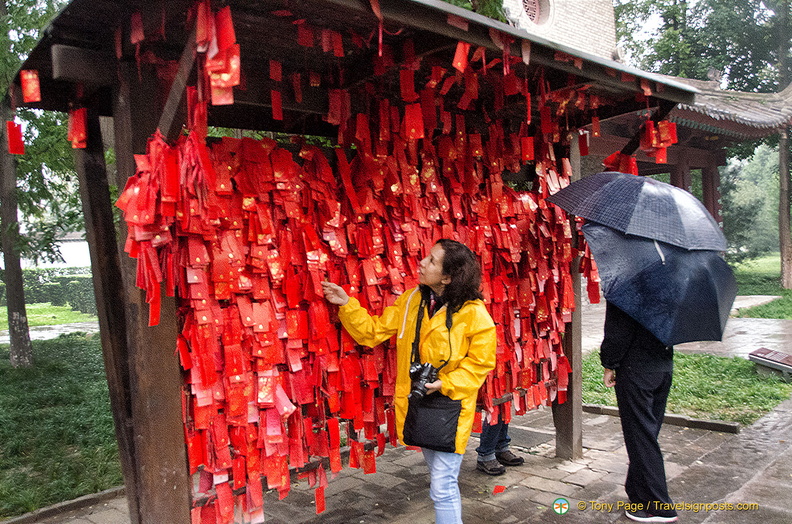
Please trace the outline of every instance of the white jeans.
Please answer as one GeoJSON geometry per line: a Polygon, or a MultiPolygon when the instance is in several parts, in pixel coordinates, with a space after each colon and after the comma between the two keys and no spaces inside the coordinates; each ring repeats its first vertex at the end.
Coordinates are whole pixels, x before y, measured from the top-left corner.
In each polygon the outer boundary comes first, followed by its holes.
{"type": "Polygon", "coordinates": [[[424,458],[430,473],[430,497],[434,503],[436,519],[436,524],[462,524],[462,518],[461,497],[458,485],[458,476],[462,461],[463,455],[455,453],[435,451],[422,448],[424,458]]]}

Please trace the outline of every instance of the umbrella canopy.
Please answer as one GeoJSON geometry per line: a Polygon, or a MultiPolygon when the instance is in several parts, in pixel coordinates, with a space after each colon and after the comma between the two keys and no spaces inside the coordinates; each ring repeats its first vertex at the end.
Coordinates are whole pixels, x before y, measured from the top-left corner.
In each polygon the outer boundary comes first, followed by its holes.
{"type": "Polygon", "coordinates": [[[580,179],[546,199],[568,212],[628,234],[654,239],[688,249],[726,251],[726,240],[719,226],[700,201],[687,191],[650,178],[615,172],[602,172],[580,179]]]}
{"type": "Polygon", "coordinates": [[[737,290],[736,281],[730,268],[716,251],[696,250],[692,251],[649,239],[625,234],[605,226],[588,222],[582,228],[598,267],[605,298],[644,326],[666,345],[703,340],[721,340],[737,290]]]}

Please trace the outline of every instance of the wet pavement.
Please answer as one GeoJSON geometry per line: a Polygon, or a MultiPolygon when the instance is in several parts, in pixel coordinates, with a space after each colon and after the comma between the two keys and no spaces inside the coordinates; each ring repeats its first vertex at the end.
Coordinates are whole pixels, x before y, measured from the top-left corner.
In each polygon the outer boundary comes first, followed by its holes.
{"type": "MultiPolygon", "coordinates": [[[[692,342],[675,346],[675,350],[687,353],[703,353],[726,357],[739,356],[746,358],[749,353],[761,347],[782,352],[792,352],[792,320],[782,319],[769,319],[735,318],[728,318],[722,341],[692,342]]],[[[584,353],[598,349],[603,337],[604,313],[604,303],[596,304],[584,303],[582,307],[582,349],[584,353]]],[[[732,315],[739,310],[765,304],[779,297],[767,295],[757,295],[753,296],[737,296],[732,309],[732,315]]]]}
{"type": "MultiPolygon", "coordinates": [[[[48,326],[42,326],[30,327],[29,330],[31,340],[45,340],[55,338],[63,334],[75,333],[79,332],[88,333],[95,333],[99,332],[99,328],[98,321],[94,322],[88,322],[76,323],[48,326]]],[[[5,330],[0,332],[0,344],[6,344],[10,343],[9,331],[5,330]]]]}
{"type": "MultiPolygon", "coordinates": [[[[588,412],[583,414],[583,458],[574,461],[555,458],[555,433],[550,409],[539,409],[511,420],[512,449],[526,458],[525,465],[508,469],[506,475],[491,477],[475,470],[477,438],[471,438],[459,478],[465,524],[494,523],[627,523],[623,506],[626,497],[623,486],[627,460],[618,417],[588,412]],[[566,514],[557,514],[553,509],[566,508],[566,514]]],[[[792,508],[787,501],[792,488],[792,398],[749,427],[736,434],[665,424],[659,438],[665,456],[670,495],[679,506],[680,523],[792,523],[792,508]]],[[[313,492],[304,480],[294,484],[290,495],[280,502],[275,491],[265,495],[265,522],[274,524],[311,523],[355,523],[426,524],[434,522],[432,504],[428,495],[428,473],[420,452],[390,447],[377,460],[377,473],[365,475],[359,470],[345,468],[326,488],[326,512],[316,516],[313,492]]],[[[722,342],[685,344],[678,348],[683,351],[712,353],[725,356],[743,355],[759,347],[789,351],[792,346],[792,321],[759,322],[754,319],[730,319],[722,342]]],[[[8,521],[3,524],[129,524],[129,520],[123,488],[65,503],[8,521]]],[[[584,352],[596,349],[601,339],[602,305],[583,307],[584,352]]],[[[735,305],[757,301],[745,299],[735,305]]]]}

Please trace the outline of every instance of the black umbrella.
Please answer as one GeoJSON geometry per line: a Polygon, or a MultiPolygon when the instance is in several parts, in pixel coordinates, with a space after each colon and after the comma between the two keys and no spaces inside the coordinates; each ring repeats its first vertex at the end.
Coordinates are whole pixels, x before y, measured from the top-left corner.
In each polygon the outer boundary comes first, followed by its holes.
{"type": "Polygon", "coordinates": [[[615,172],[601,172],[582,178],[546,199],[568,212],[628,234],[654,239],[688,249],[726,251],[726,240],[718,225],[700,201],[685,190],[650,178],[615,172]]]}
{"type": "Polygon", "coordinates": [[[583,231],[598,266],[604,297],[644,326],[666,345],[703,340],[721,340],[737,290],[736,281],[730,268],[716,251],[688,250],[650,239],[625,234],[605,226],[590,222],[583,225],[583,231]]]}

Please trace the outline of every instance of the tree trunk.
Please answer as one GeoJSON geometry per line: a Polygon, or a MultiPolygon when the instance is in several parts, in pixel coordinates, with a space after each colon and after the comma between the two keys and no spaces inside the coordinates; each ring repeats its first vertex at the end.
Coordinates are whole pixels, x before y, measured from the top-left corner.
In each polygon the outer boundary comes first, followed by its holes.
{"type": "MultiPolygon", "coordinates": [[[[784,289],[792,289],[792,226],[790,214],[789,130],[785,129],[780,134],[779,149],[779,243],[781,266],[781,284],[784,289]]],[[[780,18],[779,23],[779,58],[780,88],[784,88],[790,84],[789,56],[790,44],[789,19],[789,0],[784,0],[781,4],[778,13],[780,18]]]]}
{"type": "MultiPolygon", "coordinates": [[[[4,124],[0,133],[0,146],[3,150],[0,154],[0,230],[2,238],[1,246],[3,252],[5,271],[4,275],[10,340],[10,360],[13,367],[33,367],[33,352],[29,334],[23,287],[23,279],[20,258],[15,245],[18,234],[18,228],[16,188],[16,163],[14,158],[7,152],[5,130],[4,124]]],[[[0,106],[0,123],[10,119],[10,109],[5,99],[0,106]]]]}

